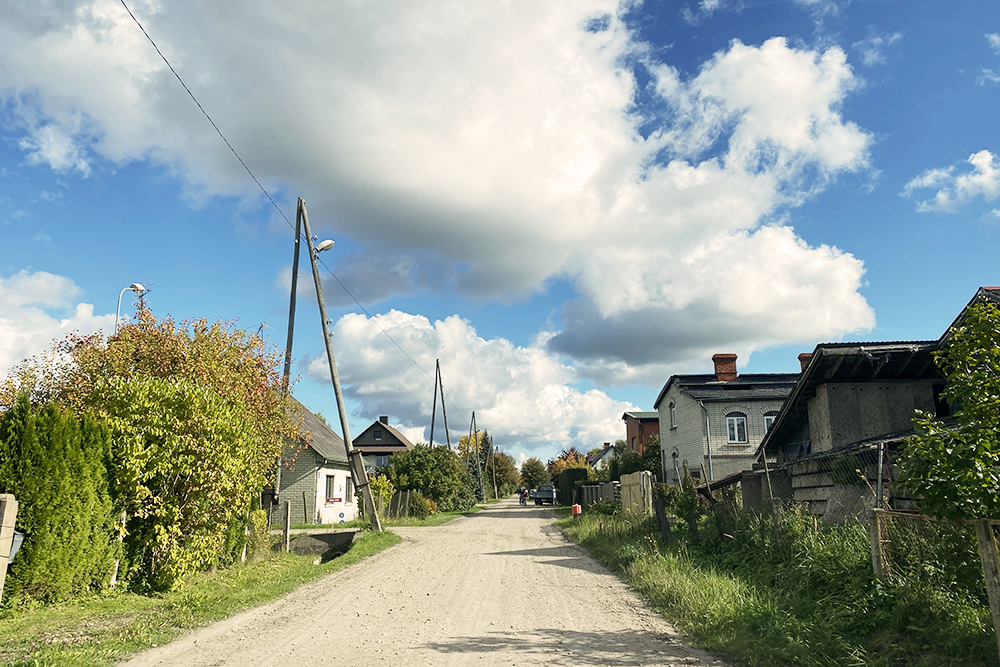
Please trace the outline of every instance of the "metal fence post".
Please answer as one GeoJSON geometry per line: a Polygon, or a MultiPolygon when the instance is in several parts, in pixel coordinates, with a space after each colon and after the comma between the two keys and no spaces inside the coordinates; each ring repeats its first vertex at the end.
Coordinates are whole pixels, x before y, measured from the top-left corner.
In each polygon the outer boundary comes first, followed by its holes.
{"type": "Polygon", "coordinates": [[[290,546],[290,523],[291,525],[290,516],[291,512],[290,501],[285,501],[284,506],[285,511],[283,537],[283,552],[288,553],[290,546]]]}

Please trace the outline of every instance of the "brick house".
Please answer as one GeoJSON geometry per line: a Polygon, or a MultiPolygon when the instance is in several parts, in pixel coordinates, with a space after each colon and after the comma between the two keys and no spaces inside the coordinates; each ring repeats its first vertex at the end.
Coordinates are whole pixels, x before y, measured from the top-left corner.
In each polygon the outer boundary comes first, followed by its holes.
{"type": "Polygon", "coordinates": [[[352,477],[343,439],[298,401],[292,399],[296,418],[301,414],[300,436],[298,440],[288,442],[283,452],[278,480],[279,491],[277,499],[279,503],[290,502],[291,522],[332,524],[349,521],[357,517],[358,511],[352,477]]]}
{"type": "Polygon", "coordinates": [[[736,354],[717,354],[712,357],[715,368],[715,374],[672,375],[659,394],[654,405],[658,415],[661,444],[662,479],[668,483],[678,483],[685,461],[694,477],[717,479],[751,466],[759,445],[795,384],[799,373],[761,374],[737,374],[736,354]]]}
{"type": "Polygon", "coordinates": [[[652,412],[630,411],[623,414],[622,418],[626,426],[626,443],[628,448],[641,456],[644,451],[646,443],[650,437],[654,435],[659,436],[659,412],[652,412]]]}

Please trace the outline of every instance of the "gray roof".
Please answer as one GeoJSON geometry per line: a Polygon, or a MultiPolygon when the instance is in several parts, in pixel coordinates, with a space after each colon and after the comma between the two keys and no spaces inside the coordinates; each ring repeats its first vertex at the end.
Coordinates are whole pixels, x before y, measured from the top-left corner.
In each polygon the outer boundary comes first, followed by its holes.
{"type": "Polygon", "coordinates": [[[302,422],[299,427],[300,441],[311,448],[321,457],[329,461],[348,463],[348,459],[343,439],[338,435],[325,423],[317,417],[302,404],[292,397],[291,402],[294,410],[297,414],[292,417],[301,416],[302,422]]]}
{"type": "MultiPolygon", "coordinates": [[[[734,400],[736,396],[726,397],[723,392],[740,392],[744,400],[758,397],[748,395],[750,392],[759,391],[784,392],[778,397],[782,398],[788,394],[798,378],[798,373],[759,373],[755,374],[740,374],[735,381],[720,382],[715,374],[674,375],[670,377],[658,396],[653,406],[657,409],[671,387],[676,384],[688,395],[698,391],[700,400],[734,400]]],[[[763,395],[759,398],[776,398],[773,394],[763,395]]]]}
{"type": "Polygon", "coordinates": [[[793,384],[789,382],[788,386],[780,387],[752,387],[744,389],[710,388],[712,389],[700,388],[688,390],[684,388],[681,392],[697,400],[728,402],[743,400],[784,400],[792,390],[793,384]]]}

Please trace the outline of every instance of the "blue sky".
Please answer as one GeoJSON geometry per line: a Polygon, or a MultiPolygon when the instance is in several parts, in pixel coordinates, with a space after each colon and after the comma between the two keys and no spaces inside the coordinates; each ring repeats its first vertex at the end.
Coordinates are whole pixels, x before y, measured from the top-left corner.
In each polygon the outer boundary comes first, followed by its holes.
{"type": "MultiPolygon", "coordinates": [[[[1000,9],[997,4],[828,0],[496,3],[480,6],[442,1],[416,3],[133,2],[130,7],[290,220],[297,196],[306,200],[315,234],[338,242],[323,258],[372,316],[370,320],[327,274],[324,283],[355,434],[382,413],[419,441],[429,427],[434,359],[440,357],[454,438],[466,429],[471,409],[507,452],[546,459],[570,444],[586,449],[623,436],[622,411],[648,408],[670,373],[707,372],[713,352],[736,352],[744,372],[794,372],[797,354],[825,341],[937,338],[979,285],[999,284],[1000,162],[995,117],[1000,101],[1000,9]],[[408,360],[381,331],[385,329],[416,362],[408,360]]],[[[261,194],[116,0],[52,0],[29,5],[7,2],[0,23],[0,372],[71,329],[110,331],[119,290],[135,281],[150,285],[149,303],[156,315],[232,319],[283,346],[293,231],[261,194]]],[[[335,414],[307,262],[303,257],[295,347],[298,397],[315,410],[335,414]]]]}

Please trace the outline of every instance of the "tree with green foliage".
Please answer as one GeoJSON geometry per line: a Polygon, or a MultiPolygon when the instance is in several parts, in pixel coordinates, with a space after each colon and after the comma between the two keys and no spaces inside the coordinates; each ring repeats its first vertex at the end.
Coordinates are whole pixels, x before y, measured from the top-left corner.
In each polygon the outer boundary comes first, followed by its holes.
{"type": "Polygon", "coordinates": [[[559,455],[549,461],[547,465],[547,469],[551,479],[555,480],[562,471],[571,468],[579,468],[592,471],[592,469],[587,462],[586,456],[572,446],[567,449],[562,450],[559,455]]]}
{"type": "Polygon", "coordinates": [[[536,457],[531,457],[523,462],[520,471],[520,477],[522,486],[529,489],[537,488],[538,484],[549,483],[552,479],[544,463],[536,457]]]}
{"type": "Polygon", "coordinates": [[[970,306],[960,324],[951,330],[943,348],[933,354],[935,361],[948,382],[940,398],[958,408],[952,419],[941,420],[928,413],[920,412],[915,420],[916,434],[905,442],[900,460],[904,484],[911,490],[921,495],[925,511],[934,516],[953,519],[1000,518],[1000,310],[994,303],[978,302],[970,306]]]}
{"type": "Polygon", "coordinates": [[[490,487],[489,492],[492,496],[492,485],[494,478],[494,473],[499,496],[503,497],[511,495],[516,489],[520,479],[515,460],[511,455],[501,452],[493,452],[485,471],[485,475],[490,487]]]}
{"type": "Polygon", "coordinates": [[[401,490],[415,490],[434,500],[440,511],[464,511],[472,508],[475,504],[473,481],[467,471],[464,462],[454,450],[446,447],[431,447],[421,442],[408,452],[400,452],[392,455],[388,466],[382,471],[395,488],[401,490]]]}
{"type": "Polygon", "coordinates": [[[27,535],[24,545],[11,565],[4,592],[6,601],[32,599],[45,602],[64,600],[81,593],[97,591],[108,584],[114,561],[121,554],[118,539],[120,522],[112,501],[108,476],[110,431],[90,415],[76,416],[51,404],[33,408],[26,394],[22,394],[0,419],[0,493],[13,493],[20,503],[16,527],[27,535]]]}
{"type": "Polygon", "coordinates": [[[135,320],[105,342],[101,335],[66,337],[47,354],[22,363],[0,386],[0,409],[10,405],[19,392],[27,392],[35,403],[50,402],[79,411],[89,411],[107,422],[111,436],[110,456],[118,508],[128,512],[126,554],[136,584],[171,589],[182,582],[184,575],[199,568],[230,562],[241,550],[250,502],[264,484],[286,439],[296,438],[298,425],[289,418],[288,401],[281,389],[278,350],[266,348],[263,340],[227,323],[199,319],[178,324],[171,319],[158,320],[143,308],[135,320]]]}

